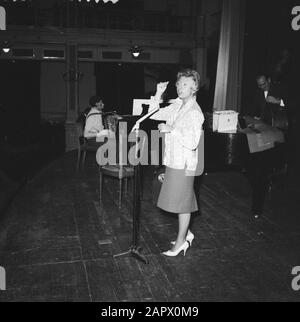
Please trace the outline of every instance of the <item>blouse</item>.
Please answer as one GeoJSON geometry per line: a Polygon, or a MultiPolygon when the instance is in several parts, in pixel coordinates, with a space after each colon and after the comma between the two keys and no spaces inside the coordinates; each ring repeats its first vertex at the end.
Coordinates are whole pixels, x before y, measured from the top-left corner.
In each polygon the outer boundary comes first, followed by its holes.
{"type": "Polygon", "coordinates": [[[84,137],[88,138],[95,137],[96,137],[97,133],[102,131],[104,129],[101,112],[99,112],[99,110],[95,108],[91,108],[91,109],[86,118],[86,120],[84,132],[84,137]],[[95,115],[90,115],[93,114],[95,115]]]}
{"type": "MultiPolygon", "coordinates": [[[[204,121],[204,117],[200,107],[194,97],[184,105],[181,99],[177,98],[173,103],[166,107],[159,110],[151,116],[152,119],[161,120],[165,120],[167,125],[173,126],[173,130],[169,133],[165,133],[165,150],[163,164],[171,168],[178,169],[185,169],[195,171],[198,163],[198,148],[202,131],[202,125],[204,121]]],[[[151,96],[150,110],[157,106],[158,102],[151,96]]]]}

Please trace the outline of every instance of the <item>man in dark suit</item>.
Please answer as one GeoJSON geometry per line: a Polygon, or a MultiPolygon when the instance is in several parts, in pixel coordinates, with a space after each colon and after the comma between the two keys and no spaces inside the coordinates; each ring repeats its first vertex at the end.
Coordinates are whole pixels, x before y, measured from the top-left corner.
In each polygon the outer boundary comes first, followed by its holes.
{"type": "Polygon", "coordinates": [[[254,97],[254,116],[259,118],[268,124],[272,125],[272,113],[277,111],[284,107],[284,102],[286,98],[284,93],[282,89],[279,84],[273,84],[268,76],[264,74],[259,74],[256,78],[256,82],[258,87],[257,91],[254,97]]]}
{"type": "MultiPolygon", "coordinates": [[[[256,220],[260,218],[263,212],[264,201],[269,187],[269,177],[272,171],[274,165],[274,161],[278,158],[277,149],[273,148],[273,149],[262,151],[263,152],[250,153],[247,164],[247,170],[252,189],[252,202],[251,209],[252,217],[256,220]]],[[[255,119],[259,119],[265,123],[272,125],[273,116],[275,112],[285,107],[284,106],[285,96],[282,90],[278,84],[273,84],[268,76],[264,74],[260,74],[256,77],[257,91],[254,97],[252,115],[255,119]]]]}

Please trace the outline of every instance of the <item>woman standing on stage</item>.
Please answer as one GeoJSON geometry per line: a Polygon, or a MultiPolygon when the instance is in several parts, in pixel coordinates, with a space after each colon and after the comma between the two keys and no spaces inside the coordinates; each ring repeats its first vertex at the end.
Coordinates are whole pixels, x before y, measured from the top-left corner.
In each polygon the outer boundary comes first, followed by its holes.
{"type": "MultiPolygon", "coordinates": [[[[162,253],[167,256],[177,256],[182,250],[184,255],[189,246],[191,246],[194,236],[189,228],[191,213],[199,209],[198,207],[194,191],[193,185],[198,163],[198,150],[204,117],[200,107],[196,101],[196,94],[199,88],[200,77],[197,71],[190,69],[186,69],[177,73],[177,79],[176,86],[178,97],[171,105],[161,109],[152,116],[151,119],[164,120],[167,122],[158,124],[159,131],[165,133],[165,141],[164,164],[166,168],[164,179],[158,200],[157,206],[165,211],[178,214],[178,218],[179,224],[177,237],[171,249],[162,253]]],[[[167,86],[168,82],[157,84],[157,91],[155,96],[151,98],[151,109],[159,104],[160,98],[167,86]]]]}

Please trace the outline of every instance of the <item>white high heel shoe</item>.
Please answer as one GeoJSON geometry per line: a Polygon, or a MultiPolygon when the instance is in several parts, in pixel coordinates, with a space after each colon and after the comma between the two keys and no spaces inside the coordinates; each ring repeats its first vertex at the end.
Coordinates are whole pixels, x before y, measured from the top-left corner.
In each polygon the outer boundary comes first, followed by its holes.
{"type": "MultiPolygon", "coordinates": [[[[188,241],[190,245],[191,246],[192,246],[192,242],[195,236],[194,235],[191,231],[188,231],[186,238],[186,241],[188,241]]],[[[171,244],[174,245],[175,245],[175,241],[171,241],[171,244]]]]}
{"type": "Polygon", "coordinates": [[[174,257],[178,255],[182,250],[183,252],[184,257],[187,250],[189,247],[190,246],[188,241],[186,241],[175,251],[168,250],[168,251],[162,253],[162,254],[167,256],[174,257]]]}

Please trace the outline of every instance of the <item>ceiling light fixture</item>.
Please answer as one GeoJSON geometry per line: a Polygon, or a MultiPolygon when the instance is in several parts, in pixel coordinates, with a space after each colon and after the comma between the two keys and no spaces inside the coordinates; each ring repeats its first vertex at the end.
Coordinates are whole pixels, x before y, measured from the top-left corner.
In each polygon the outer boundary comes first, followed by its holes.
{"type": "Polygon", "coordinates": [[[4,53],[8,53],[10,51],[11,47],[10,43],[8,42],[10,41],[5,41],[1,44],[2,50],[4,53]]]}
{"type": "Polygon", "coordinates": [[[132,45],[134,46],[131,46],[129,50],[134,58],[138,58],[141,53],[143,50],[140,46],[136,45],[132,45]]]}
{"type": "MultiPolygon", "coordinates": [[[[110,1],[114,4],[118,2],[120,0],[101,0],[105,3],[106,3],[110,1]]],[[[97,4],[101,1],[99,0],[95,0],[95,4],[96,2],[97,4]]],[[[92,0],[87,0],[85,1],[89,2],[92,0]]],[[[75,0],[68,0],[73,2],[75,0]]],[[[78,2],[81,2],[81,0],[78,0],[78,2]]],[[[13,0],[15,1],[17,0],[13,0]]]]}
{"type": "MultiPolygon", "coordinates": [[[[106,3],[110,1],[114,4],[118,2],[120,0],[101,0],[105,3],[106,3]]],[[[98,0],[98,1],[99,1],[100,0],[98,0]]]]}

